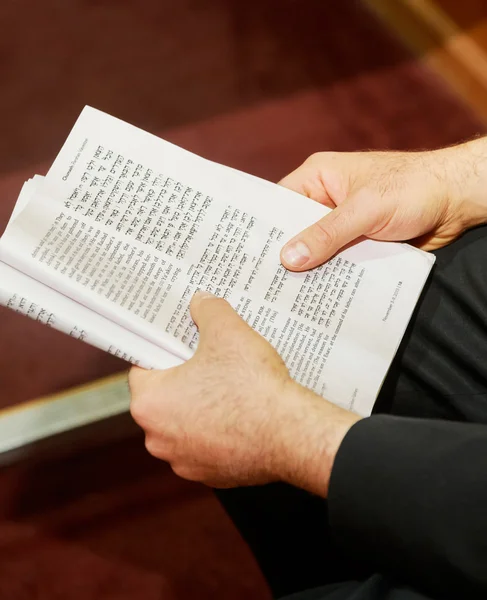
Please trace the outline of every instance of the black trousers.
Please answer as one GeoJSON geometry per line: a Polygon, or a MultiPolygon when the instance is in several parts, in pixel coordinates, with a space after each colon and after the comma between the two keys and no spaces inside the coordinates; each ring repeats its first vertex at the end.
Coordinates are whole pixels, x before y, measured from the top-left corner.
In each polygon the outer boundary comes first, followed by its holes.
{"type": "MultiPolygon", "coordinates": [[[[487,423],[487,227],[480,227],[469,232],[451,245],[436,252],[437,261],[376,403],[374,411],[412,417],[487,423]]],[[[275,598],[296,594],[296,600],[319,600],[411,599],[424,597],[410,589],[388,581],[387,574],[374,574],[374,566],[367,564],[367,558],[358,564],[343,554],[334,542],[328,523],[326,501],[285,484],[272,484],[266,486],[217,491],[218,497],[254,553],[275,598]]]]}

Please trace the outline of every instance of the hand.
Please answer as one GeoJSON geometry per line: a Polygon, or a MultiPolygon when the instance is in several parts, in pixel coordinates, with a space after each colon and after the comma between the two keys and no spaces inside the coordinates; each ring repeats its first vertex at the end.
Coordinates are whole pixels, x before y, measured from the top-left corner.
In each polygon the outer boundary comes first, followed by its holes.
{"type": "Polygon", "coordinates": [[[375,152],[341,153],[325,152],[312,155],[304,164],[281,181],[282,185],[326,205],[334,210],[286,244],[281,253],[283,266],[296,271],[307,270],[325,262],[346,245],[365,236],[376,240],[397,241],[411,241],[425,250],[437,249],[451,242],[469,228],[487,221],[487,138],[482,138],[459,146],[424,152],[375,152]]]}
{"type": "Polygon", "coordinates": [[[146,371],[133,367],[129,377],[132,396],[131,411],[134,418],[146,432],[146,446],[151,454],[169,462],[176,473],[183,477],[217,487],[252,485],[282,480],[326,496],[334,456],[345,434],[360,417],[333,405],[293,381],[279,355],[267,341],[252,329],[236,314],[228,303],[209,294],[200,292],[195,295],[191,305],[192,317],[199,328],[200,340],[195,356],[183,365],[166,371],[146,371]]]}

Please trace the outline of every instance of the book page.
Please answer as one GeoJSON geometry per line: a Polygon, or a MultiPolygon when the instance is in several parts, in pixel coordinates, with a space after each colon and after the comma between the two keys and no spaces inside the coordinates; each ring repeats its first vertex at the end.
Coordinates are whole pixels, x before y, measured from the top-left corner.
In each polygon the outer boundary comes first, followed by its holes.
{"type": "Polygon", "coordinates": [[[181,359],[190,358],[198,343],[198,332],[189,315],[189,303],[195,290],[203,288],[229,300],[239,314],[280,352],[294,379],[332,401],[361,414],[368,415],[435,258],[404,244],[383,243],[366,240],[342,252],[326,264],[307,273],[290,273],[281,266],[278,253],[286,240],[321,217],[328,209],[288,190],[207,161],[89,107],[82,114],[44,182],[49,195],[37,194],[7,230],[0,245],[3,259],[149,341],[164,348],[181,359]]]}
{"type": "Polygon", "coordinates": [[[149,342],[65,296],[5,264],[0,262],[0,304],[28,317],[118,357],[130,363],[146,368],[164,369],[179,365],[182,361],[161,348],[149,342]]]}
{"type": "MultiPolygon", "coordinates": [[[[181,364],[182,361],[159,347],[149,342],[82,305],[4,263],[0,262],[0,304],[41,323],[54,328],[72,337],[76,338],[129,362],[147,368],[167,368],[181,364]]],[[[11,221],[24,209],[37,186],[42,183],[42,178],[35,178],[24,185],[13,212],[11,221]]]]}

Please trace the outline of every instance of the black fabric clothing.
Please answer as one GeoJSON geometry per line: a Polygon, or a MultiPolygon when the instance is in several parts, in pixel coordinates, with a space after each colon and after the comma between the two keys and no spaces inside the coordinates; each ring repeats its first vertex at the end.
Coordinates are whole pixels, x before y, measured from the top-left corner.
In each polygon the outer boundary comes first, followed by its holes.
{"type": "Polygon", "coordinates": [[[353,426],[339,450],[330,484],[329,502],[283,484],[218,492],[219,498],[251,547],[276,598],[298,593],[292,600],[394,600],[487,598],[487,227],[474,229],[451,245],[436,252],[437,262],[375,405],[373,416],[353,426]]]}
{"type": "MultiPolygon", "coordinates": [[[[280,600],[399,600],[431,600],[432,596],[424,594],[415,589],[386,576],[379,574],[375,574],[362,581],[348,581],[312,589],[297,593],[280,600]]],[[[456,600],[467,600],[471,598],[466,591],[456,596],[456,600]]],[[[443,598],[448,598],[453,596],[437,596],[443,598]]],[[[480,598],[486,598],[483,594],[480,598]]]]}
{"type": "MultiPolygon", "coordinates": [[[[363,581],[353,581],[331,585],[313,589],[290,596],[283,600],[376,600],[379,598],[382,600],[430,600],[430,598],[415,590],[379,574],[375,574],[363,581]]],[[[459,596],[462,600],[467,597],[459,596]]]]}
{"type": "Polygon", "coordinates": [[[331,529],[346,551],[361,556],[366,548],[369,561],[382,572],[399,577],[440,598],[487,598],[487,427],[482,425],[385,416],[375,416],[357,423],[346,437],[337,455],[330,483],[329,504],[331,529]]]}

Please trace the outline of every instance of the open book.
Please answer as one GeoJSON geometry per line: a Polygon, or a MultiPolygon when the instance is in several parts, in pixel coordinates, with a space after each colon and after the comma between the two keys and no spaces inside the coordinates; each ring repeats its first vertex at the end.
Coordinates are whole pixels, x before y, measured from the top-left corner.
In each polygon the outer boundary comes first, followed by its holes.
{"type": "Polygon", "coordinates": [[[46,177],[37,176],[25,183],[0,245],[0,303],[142,367],[162,369],[178,365],[192,356],[198,343],[198,333],[189,313],[189,303],[196,289],[205,289],[227,299],[241,316],[279,351],[293,378],[337,404],[363,415],[369,414],[435,258],[408,245],[365,240],[345,250],[323,266],[306,273],[291,273],[281,266],[278,252],[289,238],[324,215],[329,209],[282,187],[204,159],[97,110],[85,108],[46,177]]]}

